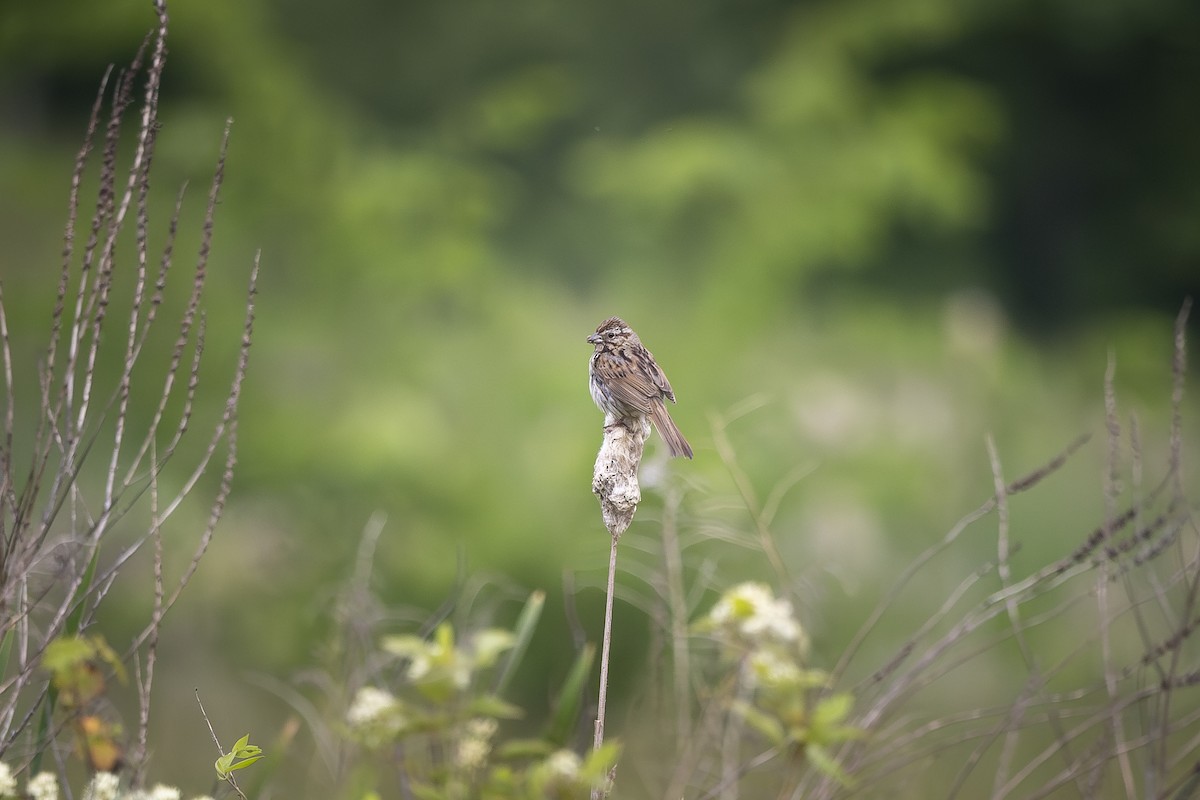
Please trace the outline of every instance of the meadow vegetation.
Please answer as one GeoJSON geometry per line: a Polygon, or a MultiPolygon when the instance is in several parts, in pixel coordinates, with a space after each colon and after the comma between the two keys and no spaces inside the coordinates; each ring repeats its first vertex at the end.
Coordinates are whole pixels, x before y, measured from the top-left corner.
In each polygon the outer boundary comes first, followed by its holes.
{"type": "MultiPolygon", "coordinates": [[[[46,141],[3,163],[3,181],[22,187],[27,203],[0,205],[7,238],[0,311],[4,401],[0,480],[0,798],[139,800],[215,797],[470,798],[1200,797],[1200,706],[1195,701],[1200,543],[1192,511],[1187,299],[1172,298],[1173,316],[1131,305],[1048,340],[1029,334],[958,248],[987,215],[989,183],[977,157],[1003,139],[1006,107],[978,83],[922,72],[884,75],[867,55],[935,42],[962,47],[949,4],[929,3],[920,17],[808,11],[781,29],[767,58],[744,64],[747,41],[732,41],[710,68],[738,113],[667,107],[654,125],[626,122],[574,139],[583,72],[530,64],[482,84],[422,133],[399,143],[303,86],[254,25],[206,79],[233,85],[238,121],[206,118],[202,102],[171,110],[167,39],[182,53],[181,94],[200,71],[192,44],[254,13],[216,2],[207,15],[157,4],[157,22],[130,64],[104,72],[72,161],[46,141]],[[617,546],[606,739],[592,747],[609,539],[587,482],[602,423],[585,392],[588,331],[615,310],[631,318],[671,377],[681,402],[672,412],[697,449],[695,463],[671,462],[653,437],[641,466],[642,505],[617,546]],[[942,266],[906,285],[880,265],[903,265],[919,228],[942,266]],[[55,198],[61,259],[25,215],[55,198]],[[560,204],[532,152],[553,152],[560,204]],[[970,277],[939,285],[955,264],[970,277]]],[[[86,14],[58,32],[85,40],[86,14]]]]}

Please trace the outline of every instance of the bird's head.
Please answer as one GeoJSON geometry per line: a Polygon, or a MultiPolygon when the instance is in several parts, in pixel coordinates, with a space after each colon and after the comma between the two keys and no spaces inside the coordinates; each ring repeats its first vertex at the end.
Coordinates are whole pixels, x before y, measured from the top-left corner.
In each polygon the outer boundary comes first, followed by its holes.
{"type": "Polygon", "coordinates": [[[594,333],[587,337],[587,341],[598,347],[605,343],[614,345],[629,341],[637,341],[637,335],[620,317],[610,317],[600,324],[594,333]]]}

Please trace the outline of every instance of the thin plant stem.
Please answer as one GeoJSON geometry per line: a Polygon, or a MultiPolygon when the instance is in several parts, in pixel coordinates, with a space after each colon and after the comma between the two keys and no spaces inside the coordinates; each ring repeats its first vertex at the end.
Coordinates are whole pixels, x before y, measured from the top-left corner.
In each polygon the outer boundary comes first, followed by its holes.
{"type": "MultiPolygon", "coordinates": [[[[604,627],[603,634],[597,709],[597,714],[595,722],[593,747],[598,750],[603,744],[609,669],[615,583],[619,534],[612,534],[611,540],[606,595],[604,627]]],[[[603,788],[595,787],[591,794],[593,800],[599,800],[607,794],[603,788]]]]}

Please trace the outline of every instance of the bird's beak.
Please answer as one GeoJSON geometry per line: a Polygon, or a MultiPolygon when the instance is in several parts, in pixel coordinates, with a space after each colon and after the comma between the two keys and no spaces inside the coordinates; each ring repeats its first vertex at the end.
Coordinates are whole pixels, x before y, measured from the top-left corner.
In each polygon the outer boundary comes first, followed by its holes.
{"type": "Polygon", "coordinates": [[[587,343],[598,344],[601,340],[601,336],[597,333],[593,333],[587,337],[587,343]]]}

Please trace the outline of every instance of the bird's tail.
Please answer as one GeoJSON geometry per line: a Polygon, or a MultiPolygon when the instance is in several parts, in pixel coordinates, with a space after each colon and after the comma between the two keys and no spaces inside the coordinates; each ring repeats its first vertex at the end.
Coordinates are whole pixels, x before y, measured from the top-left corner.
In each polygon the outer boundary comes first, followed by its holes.
{"type": "Polygon", "coordinates": [[[693,456],[693,452],[688,442],[672,419],[663,402],[659,401],[653,405],[650,416],[655,426],[659,431],[668,447],[671,457],[684,456],[691,460],[693,456]]]}

